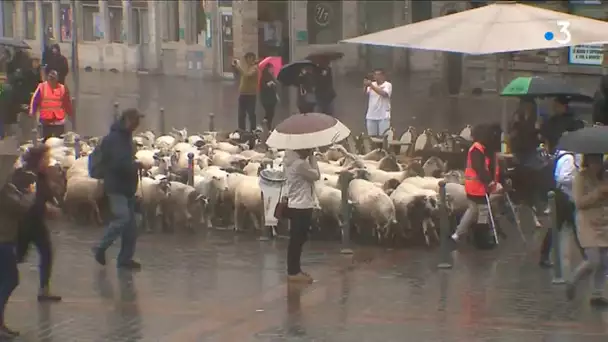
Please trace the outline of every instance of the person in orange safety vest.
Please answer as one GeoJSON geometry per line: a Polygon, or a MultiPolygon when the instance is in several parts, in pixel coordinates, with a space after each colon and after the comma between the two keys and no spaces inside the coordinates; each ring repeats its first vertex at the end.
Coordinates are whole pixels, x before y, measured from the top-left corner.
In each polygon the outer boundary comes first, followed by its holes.
{"type": "Polygon", "coordinates": [[[72,102],[66,87],[58,82],[58,73],[54,70],[50,70],[47,76],[47,81],[40,83],[33,95],[30,104],[30,116],[35,116],[39,111],[39,117],[42,128],[41,134],[44,142],[50,137],[59,137],[65,133],[65,124],[66,116],[72,116],[72,102]]]}
{"type": "Polygon", "coordinates": [[[480,125],[473,133],[474,142],[468,151],[465,173],[465,190],[468,200],[468,207],[451,239],[456,241],[468,232],[469,227],[474,223],[478,216],[479,205],[486,204],[486,195],[500,191],[503,188],[499,182],[500,171],[495,155],[500,148],[500,134],[496,132],[493,133],[491,128],[486,125],[480,125]]]}

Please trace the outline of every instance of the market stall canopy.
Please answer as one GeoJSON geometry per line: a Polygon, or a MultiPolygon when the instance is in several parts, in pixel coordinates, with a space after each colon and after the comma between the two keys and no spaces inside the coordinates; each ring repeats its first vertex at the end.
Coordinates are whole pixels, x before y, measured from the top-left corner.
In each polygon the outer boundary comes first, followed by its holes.
{"type": "Polygon", "coordinates": [[[501,93],[501,96],[522,97],[562,97],[567,98],[571,101],[582,102],[592,102],[594,97],[587,95],[580,89],[578,89],[564,80],[555,77],[547,78],[536,76],[532,77],[518,77],[514,79],[505,87],[501,93]]]}
{"type": "Polygon", "coordinates": [[[474,55],[481,55],[531,50],[552,49],[578,45],[601,44],[608,42],[608,22],[578,16],[508,1],[496,3],[486,6],[369,34],[340,41],[344,43],[353,43],[462,53],[474,55]]]}

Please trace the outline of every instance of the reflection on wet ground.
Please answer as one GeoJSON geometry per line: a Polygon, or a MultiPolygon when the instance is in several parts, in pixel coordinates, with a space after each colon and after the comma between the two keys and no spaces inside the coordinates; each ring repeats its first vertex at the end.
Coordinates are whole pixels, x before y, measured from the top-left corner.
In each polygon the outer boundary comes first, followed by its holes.
{"type": "MultiPolygon", "coordinates": [[[[215,113],[215,125],[217,130],[232,130],[236,128],[237,100],[238,87],[233,81],[204,80],[180,77],[89,72],[81,72],[80,81],[79,104],[77,108],[78,122],[78,131],[84,135],[100,135],[105,133],[113,115],[113,103],[118,102],[121,108],[138,107],[148,115],[144,127],[158,131],[160,126],[160,108],[165,108],[165,125],[167,129],[187,127],[192,131],[203,131],[209,128],[209,113],[215,113]]],[[[392,122],[399,134],[410,125],[422,128],[430,127],[439,130],[458,131],[466,124],[500,120],[502,104],[501,100],[494,94],[485,94],[481,96],[466,94],[453,98],[429,95],[431,82],[426,76],[417,74],[409,77],[395,75],[392,80],[393,84],[392,109],[392,122]]],[[[337,116],[355,132],[363,131],[366,106],[366,99],[362,92],[361,81],[358,77],[339,77],[335,79],[338,96],[335,104],[337,116]]],[[[598,76],[567,76],[574,84],[590,93],[598,86],[598,76]]],[[[291,112],[284,97],[277,111],[277,120],[284,118],[291,112]]],[[[508,99],[508,112],[512,111],[517,101],[508,99]]],[[[260,122],[264,114],[259,107],[257,115],[260,122]]]]}
{"type": "MultiPolygon", "coordinates": [[[[53,289],[65,297],[62,303],[39,305],[36,301],[37,270],[35,252],[30,257],[29,262],[21,266],[21,284],[9,304],[7,321],[24,334],[18,341],[151,341],[265,341],[326,341],[330,342],[365,341],[502,341],[592,342],[607,341],[606,314],[589,309],[587,292],[571,303],[565,302],[563,286],[551,285],[551,273],[537,267],[537,248],[523,246],[514,233],[495,251],[478,251],[465,248],[455,254],[454,270],[437,271],[438,250],[390,250],[368,247],[356,247],[354,257],[341,255],[337,243],[313,242],[306,246],[302,267],[316,278],[316,283],[306,287],[288,286],[284,280],[286,241],[260,242],[252,237],[217,231],[201,232],[196,235],[144,235],[139,238],[137,255],[143,264],[143,271],[136,273],[118,272],[110,262],[105,270],[95,264],[89,249],[101,233],[99,229],[56,227],[54,236],[56,259],[53,289]]],[[[112,248],[107,257],[116,255],[112,248]]]]}

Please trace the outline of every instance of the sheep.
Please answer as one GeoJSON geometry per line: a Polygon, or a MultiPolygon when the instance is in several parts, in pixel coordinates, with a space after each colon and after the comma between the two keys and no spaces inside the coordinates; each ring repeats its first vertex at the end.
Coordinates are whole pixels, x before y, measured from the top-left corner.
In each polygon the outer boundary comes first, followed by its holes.
{"type": "Polygon", "coordinates": [[[439,182],[443,179],[432,177],[410,177],[403,180],[403,183],[406,183],[414,185],[420,188],[436,191],[436,193],[439,189],[439,182]]]}
{"type": "Polygon", "coordinates": [[[340,188],[339,179],[339,175],[321,174],[321,179],[325,185],[338,189],[340,188]]]}
{"type": "Polygon", "coordinates": [[[63,200],[63,207],[67,215],[75,218],[77,213],[83,204],[88,206],[92,210],[91,214],[94,222],[102,225],[102,219],[98,205],[98,201],[102,198],[104,193],[102,181],[86,176],[76,175],[67,179],[66,190],[63,200]]]}
{"type": "Polygon", "coordinates": [[[169,225],[173,229],[178,226],[185,226],[191,233],[195,228],[195,224],[201,222],[204,218],[205,209],[208,202],[206,198],[193,187],[179,182],[169,181],[169,195],[163,203],[162,207],[164,215],[164,224],[167,229],[169,225]]]}
{"type": "Polygon", "coordinates": [[[244,144],[238,145],[234,145],[230,143],[226,142],[218,142],[215,147],[217,150],[226,152],[232,154],[238,154],[248,149],[248,146],[244,144]]]}
{"type": "Polygon", "coordinates": [[[252,224],[255,231],[260,231],[264,226],[264,210],[262,194],[259,184],[258,177],[244,176],[238,183],[235,190],[234,197],[234,231],[240,231],[244,230],[244,224],[245,216],[248,215],[249,220],[252,224]]]}
{"type": "Polygon", "coordinates": [[[87,177],[89,176],[88,167],[88,158],[80,158],[75,160],[71,167],[67,170],[66,175],[66,179],[69,180],[70,178],[82,176],[83,177],[87,177]]]}
{"type": "Polygon", "coordinates": [[[396,208],[400,214],[399,218],[404,225],[410,230],[421,227],[426,244],[430,247],[431,237],[438,242],[438,235],[433,222],[438,218],[438,193],[433,190],[421,188],[411,183],[403,182],[390,194],[395,204],[396,208]]]}
{"type": "Polygon", "coordinates": [[[379,188],[369,181],[362,179],[355,179],[350,182],[348,189],[348,198],[352,203],[354,211],[353,216],[358,231],[360,234],[363,226],[368,225],[372,227],[372,234],[377,237],[378,241],[381,242],[390,236],[391,230],[390,226],[396,224],[395,207],[390,197],[379,188]]]}
{"type": "Polygon", "coordinates": [[[64,140],[65,139],[55,137],[51,137],[45,141],[45,145],[52,149],[52,148],[65,147],[64,140]]]}
{"type": "Polygon", "coordinates": [[[200,177],[200,181],[195,180],[195,189],[202,195],[206,197],[208,201],[207,205],[205,218],[208,219],[206,223],[208,228],[216,217],[215,215],[219,212],[220,207],[219,205],[223,202],[228,189],[228,179],[231,175],[226,172],[216,167],[208,167],[200,177]]]}
{"type": "Polygon", "coordinates": [[[170,149],[176,142],[176,138],[172,136],[168,135],[164,135],[157,138],[156,139],[154,143],[154,146],[159,149],[170,149]]]}
{"type": "Polygon", "coordinates": [[[440,177],[446,170],[447,165],[439,157],[432,156],[427,159],[423,165],[424,175],[428,177],[440,177]]]}
{"type": "Polygon", "coordinates": [[[192,135],[187,138],[187,142],[191,145],[193,145],[193,146],[200,142],[204,142],[203,138],[197,135],[192,135]]]}
{"type": "Polygon", "coordinates": [[[334,165],[327,163],[319,161],[317,162],[319,169],[319,171],[324,174],[337,174],[343,171],[344,169],[343,167],[334,165]]]}
{"type": "Polygon", "coordinates": [[[380,160],[388,155],[388,152],[380,148],[369,152],[361,157],[363,160],[376,161],[380,161],[380,160]]]}
{"type": "Polygon", "coordinates": [[[320,219],[329,223],[327,226],[336,227],[340,228],[343,224],[342,213],[342,202],[341,191],[333,187],[324,184],[323,181],[317,181],[314,186],[315,194],[318,200],[319,206],[320,219]]]}
{"type": "Polygon", "coordinates": [[[162,205],[170,195],[170,184],[166,178],[155,179],[148,177],[142,177],[137,189],[136,196],[140,201],[144,217],[147,223],[147,231],[150,232],[154,230],[152,226],[155,221],[162,213],[162,205]]]}
{"type": "Polygon", "coordinates": [[[257,162],[249,162],[243,169],[246,175],[251,176],[257,176],[260,170],[261,166],[261,164],[257,162]]]}
{"type": "Polygon", "coordinates": [[[155,167],[157,157],[155,151],[149,150],[140,150],[136,152],[135,157],[143,165],[145,169],[151,169],[154,165],[155,167]]]}

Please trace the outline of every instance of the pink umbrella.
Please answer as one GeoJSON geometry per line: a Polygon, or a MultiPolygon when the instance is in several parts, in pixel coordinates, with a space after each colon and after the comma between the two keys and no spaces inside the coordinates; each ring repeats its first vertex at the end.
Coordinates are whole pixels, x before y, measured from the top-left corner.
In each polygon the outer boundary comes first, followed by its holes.
{"type": "Polygon", "coordinates": [[[282,60],[282,58],[277,56],[271,56],[263,59],[258,65],[258,70],[261,70],[258,74],[258,84],[259,84],[261,80],[262,72],[266,67],[268,65],[272,65],[272,73],[275,78],[277,77],[279,72],[283,65],[282,60]]]}

